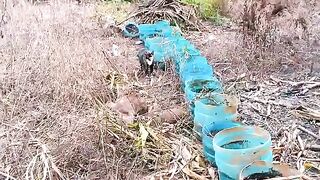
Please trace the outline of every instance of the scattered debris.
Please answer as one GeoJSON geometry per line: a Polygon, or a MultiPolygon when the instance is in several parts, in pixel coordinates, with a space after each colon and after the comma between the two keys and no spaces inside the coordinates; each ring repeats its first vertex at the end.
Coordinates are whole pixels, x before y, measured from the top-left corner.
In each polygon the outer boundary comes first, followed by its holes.
{"type": "Polygon", "coordinates": [[[113,56],[117,56],[116,57],[120,55],[120,50],[119,46],[118,46],[114,44],[112,46],[112,52],[113,56]]]}
{"type": "Polygon", "coordinates": [[[297,107],[294,111],[293,109],[291,112],[292,113],[296,116],[302,118],[308,119],[309,120],[313,120],[320,121],[320,111],[319,111],[309,108],[301,106],[297,107]]]}
{"type": "Polygon", "coordinates": [[[315,133],[312,132],[305,128],[301,126],[298,126],[298,130],[299,129],[309,134],[315,138],[320,140],[320,136],[315,134],[315,133]]]}

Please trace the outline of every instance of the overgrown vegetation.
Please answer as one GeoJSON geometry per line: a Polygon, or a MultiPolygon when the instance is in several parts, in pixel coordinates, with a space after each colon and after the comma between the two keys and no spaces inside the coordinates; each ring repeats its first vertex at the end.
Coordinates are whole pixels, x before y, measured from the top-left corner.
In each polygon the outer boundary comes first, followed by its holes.
{"type": "Polygon", "coordinates": [[[221,24],[222,21],[221,10],[224,4],[224,1],[226,0],[181,0],[184,2],[190,5],[192,5],[198,8],[200,13],[201,17],[208,20],[211,20],[216,23],[221,24]]]}
{"type": "Polygon", "coordinates": [[[136,10],[127,17],[124,21],[134,19],[135,22],[142,23],[153,23],[160,20],[168,20],[172,24],[180,26],[181,29],[188,29],[199,30],[199,25],[200,23],[198,18],[196,9],[192,6],[185,4],[178,0],[153,0],[155,1],[141,2],[136,10]]]}

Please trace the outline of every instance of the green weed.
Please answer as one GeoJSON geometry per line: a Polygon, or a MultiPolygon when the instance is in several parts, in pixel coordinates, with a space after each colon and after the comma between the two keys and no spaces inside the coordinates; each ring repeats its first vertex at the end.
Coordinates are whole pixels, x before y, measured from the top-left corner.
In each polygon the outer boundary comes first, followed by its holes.
{"type": "Polygon", "coordinates": [[[221,8],[224,2],[224,0],[181,0],[185,3],[196,6],[199,9],[201,17],[207,20],[210,20],[214,22],[214,23],[221,24],[223,19],[220,13],[221,8]]]}

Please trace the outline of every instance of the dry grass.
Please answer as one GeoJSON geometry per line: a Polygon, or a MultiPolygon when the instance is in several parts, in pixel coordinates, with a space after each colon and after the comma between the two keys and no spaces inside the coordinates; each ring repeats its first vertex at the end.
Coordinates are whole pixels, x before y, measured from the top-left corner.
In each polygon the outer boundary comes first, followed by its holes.
{"type": "MultiPolygon", "coordinates": [[[[162,123],[157,116],[164,110],[179,106],[186,107],[185,101],[179,87],[179,79],[171,72],[157,72],[151,83],[148,79],[142,77],[138,78],[135,74],[139,68],[136,58],[137,48],[132,40],[123,38],[120,34],[113,34],[96,23],[98,13],[109,12],[116,16],[117,11],[109,11],[109,7],[99,7],[97,13],[95,4],[81,4],[62,1],[34,6],[24,2],[7,1],[6,12],[0,27],[3,37],[0,41],[0,131],[0,177],[5,176],[20,179],[37,179],[47,177],[65,179],[77,178],[82,179],[139,179],[146,174],[157,177],[180,177],[186,179],[195,172],[203,178],[209,178],[209,166],[203,162],[200,143],[193,139],[191,117],[184,117],[176,125],[162,123]],[[118,122],[118,115],[109,110],[107,104],[126,93],[136,91],[145,98],[150,109],[147,114],[136,117],[137,124],[127,127],[118,122]],[[142,125],[149,133],[145,147],[141,149],[141,131],[142,125]],[[119,46],[120,56],[112,56],[112,45],[119,46]]],[[[254,72],[246,77],[248,82],[261,80],[259,75],[264,73],[258,68],[254,71],[255,65],[250,63],[245,57],[253,59],[246,49],[239,44],[239,32],[216,28],[213,32],[195,35],[194,42],[216,67],[216,71],[226,80],[237,77],[244,72],[254,72]]],[[[290,125],[292,116],[281,117],[289,111],[282,108],[271,106],[272,117],[262,116],[269,108],[247,100],[241,106],[242,120],[263,126],[273,134],[275,146],[281,139],[290,140],[292,147],[286,147],[280,160],[294,164],[302,159],[295,154],[290,157],[290,151],[298,149],[295,138],[288,135],[296,130],[289,126],[284,134],[277,134],[284,121],[290,125]]],[[[260,94],[255,94],[257,99],[272,98],[269,93],[278,85],[272,81],[258,84],[264,87],[260,94]]],[[[319,103],[314,95],[304,101],[315,104],[319,103]]],[[[307,150],[303,158],[319,158],[307,150]]],[[[242,82],[230,82],[225,85],[236,84],[238,91],[243,91],[240,86],[242,82]]],[[[245,92],[249,97],[253,92],[245,92]]],[[[284,59],[289,56],[278,56],[284,59]]]]}
{"type": "MultiPolygon", "coordinates": [[[[110,54],[111,45],[116,41],[102,37],[103,33],[90,18],[96,13],[93,5],[78,6],[71,2],[55,2],[34,6],[22,1],[16,4],[12,1],[7,1],[5,17],[5,24],[1,26],[4,38],[0,40],[0,52],[1,58],[0,69],[0,112],[1,132],[0,136],[1,158],[0,168],[2,173],[21,179],[37,179],[46,176],[56,177],[63,176],[68,179],[77,177],[86,179],[105,178],[134,177],[136,173],[129,171],[130,165],[135,166],[130,159],[119,156],[101,147],[108,143],[112,138],[106,131],[106,126],[100,126],[100,118],[98,114],[100,107],[97,102],[104,103],[117,97],[115,88],[110,86],[110,73],[115,71],[103,53],[110,54]],[[102,142],[100,137],[105,138],[103,145],[102,142]]],[[[128,146],[126,151],[130,151],[130,145],[123,141],[113,148],[128,146]]],[[[133,153],[120,153],[135,158],[133,153]]]]}
{"type": "MultiPolygon", "coordinates": [[[[176,125],[164,124],[158,119],[159,113],[166,109],[178,106],[185,106],[183,96],[180,92],[178,78],[171,73],[158,73],[150,86],[149,80],[135,75],[139,67],[136,57],[137,47],[133,47],[134,42],[124,38],[119,34],[110,35],[109,31],[99,26],[99,15],[104,8],[99,7],[97,12],[95,4],[77,5],[77,3],[62,1],[40,4],[35,6],[23,1],[14,3],[8,0],[5,16],[5,24],[0,27],[4,37],[1,41],[0,87],[1,127],[0,141],[1,153],[0,171],[2,176],[24,179],[52,178],[67,179],[77,178],[84,179],[137,179],[144,175],[152,173],[168,176],[183,176],[182,169],[186,167],[186,162],[181,155],[181,149],[187,146],[192,155],[201,156],[201,148],[192,142],[191,126],[185,130],[186,124],[192,121],[187,117],[179,121],[176,125]],[[147,115],[137,117],[136,121],[154,133],[149,135],[146,147],[139,147],[140,132],[136,124],[131,129],[120,123],[118,116],[109,109],[107,103],[130,91],[136,91],[146,98],[150,109],[147,115]],[[113,45],[119,46],[120,56],[114,56],[111,51],[113,45]],[[152,119],[152,125],[145,124],[152,119]],[[163,92],[161,96],[153,96],[163,92]],[[175,165],[174,171],[170,170],[175,165]]],[[[199,172],[206,173],[206,167],[202,168],[199,172]]]]}

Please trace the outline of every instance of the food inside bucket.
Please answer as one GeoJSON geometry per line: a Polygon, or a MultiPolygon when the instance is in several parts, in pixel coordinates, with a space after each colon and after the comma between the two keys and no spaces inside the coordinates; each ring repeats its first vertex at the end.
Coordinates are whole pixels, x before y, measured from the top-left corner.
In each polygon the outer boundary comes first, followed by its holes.
{"type": "Polygon", "coordinates": [[[275,170],[272,169],[268,172],[260,173],[255,173],[248,176],[243,179],[246,180],[260,180],[267,179],[271,178],[282,177],[282,174],[279,172],[275,170]]]}
{"type": "Polygon", "coordinates": [[[245,149],[254,147],[259,146],[263,144],[263,141],[253,137],[253,139],[247,139],[235,141],[229,142],[221,146],[222,148],[229,149],[245,149]]]}
{"type": "Polygon", "coordinates": [[[128,32],[132,34],[138,34],[139,32],[139,31],[138,27],[133,24],[129,24],[125,27],[128,32]]]}

